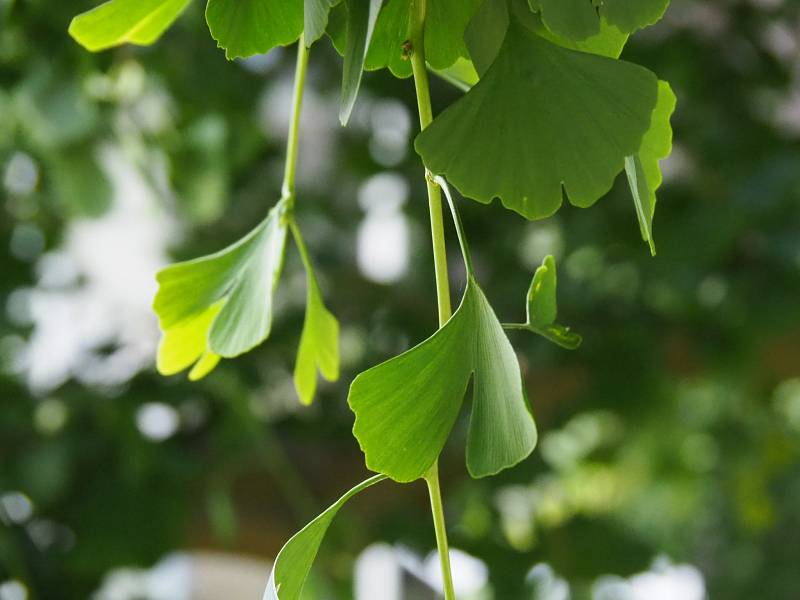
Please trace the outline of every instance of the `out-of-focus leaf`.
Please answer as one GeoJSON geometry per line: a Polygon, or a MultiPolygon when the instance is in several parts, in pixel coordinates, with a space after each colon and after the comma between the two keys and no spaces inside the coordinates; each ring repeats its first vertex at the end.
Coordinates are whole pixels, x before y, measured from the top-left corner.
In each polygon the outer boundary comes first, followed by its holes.
{"type": "Polygon", "coordinates": [[[297,41],[303,31],[304,7],[300,0],[209,0],[206,9],[206,18],[212,36],[217,42],[219,47],[224,49],[227,59],[265,53],[277,46],[284,46],[297,41]]]}
{"type": "Polygon", "coordinates": [[[570,328],[556,323],[557,313],[557,300],[556,296],[557,280],[557,273],[555,259],[551,256],[547,256],[540,267],[536,270],[527,295],[526,304],[526,322],[519,324],[504,324],[505,329],[522,329],[536,333],[567,349],[575,349],[579,347],[582,341],[581,336],[571,331],[570,328]]]}
{"type": "Polygon", "coordinates": [[[649,245],[652,256],[656,254],[652,225],[656,202],[656,193],[663,180],[659,162],[670,154],[672,146],[672,131],[670,119],[676,105],[676,98],[669,84],[664,81],[659,81],[658,102],[653,112],[651,125],[644,137],[638,154],[626,158],[625,168],[643,238],[649,245]]]}
{"type": "Polygon", "coordinates": [[[360,492],[385,479],[384,475],[376,475],[355,486],[345,494],[341,498],[292,537],[283,547],[276,558],[264,595],[262,600],[298,600],[301,595],[306,579],[318,552],[323,539],[333,520],[345,503],[360,492]]]}
{"type": "Polygon", "coordinates": [[[400,482],[412,481],[424,475],[440,454],[460,410],[469,379],[474,375],[474,396],[467,445],[467,466],[473,478],[492,475],[521,461],[533,450],[537,437],[534,421],[522,389],[519,367],[514,352],[482,291],[471,275],[460,307],[446,324],[432,336],[414,348],[357,376],[351,386],[348,401],[356,416],[353,432],[365,454],[367,466],[400,482]]]}
{"type": "Polygon", "coordinates": [[[192,0],[111,0],[91,10],[75,17],[69,27],[69,33],[74,39],[88,50],[95,52],[126,43],[141,45],[149,45],[155,42],[180,15],[192,0]]]}
{"type": "Polygon", "coordinates": [[[545,40],[516,23],[512,23],[500,52],[489,70],[469,92],[446,109],[416,138],[415,147],[429,170],[445,177],[464,195],[486,204],[498,196],[504,205],[531,220],[551,216],[562,204],[562,186],[573,205],[589,207],[609,190],[616,176],[624,167],[624,159],[638,150],[656,104],[658,87],[657,77],[638,65],[565,49],[545,40]]]}
{"type": "Polygon", "coordinates": [[[87,217],[95,217],[103,214],[111,204],[112,194],[111,184],[95,158],[94,152],[84,146],[77,146],[61,152],[49,154],[49,158],[45,162],[54,194],[60,208],[67,215],[87,217]]]}
{"type": "Polygon", "coordinates": [[[339,117],[342,125],[346,125],[348,121],[357,96],[364,68],[365,57],[375,26],[376,19],[381,8],[382,0],[345,0],[344,4],[347,10],[346,43],[344,59],[341,100],[339,117]]]}
{"type": "Polygon", "coordinates": [[[272,320],[272,298],[282,267],[287,229],[283,215],[284,205],[282,201],[271,210],[267,218],[243,238],[224,250],[208,256],[170,266],[162,270],[157,277],[160,286],[153,304],[165,337],[160,348],[158,365],[163,374],[175,373],[198,359],[202,361],[191,374],[195,379],[207,373],[214,364],[214,355],[229,358],[247,352],[269,336],[272,320]]]}

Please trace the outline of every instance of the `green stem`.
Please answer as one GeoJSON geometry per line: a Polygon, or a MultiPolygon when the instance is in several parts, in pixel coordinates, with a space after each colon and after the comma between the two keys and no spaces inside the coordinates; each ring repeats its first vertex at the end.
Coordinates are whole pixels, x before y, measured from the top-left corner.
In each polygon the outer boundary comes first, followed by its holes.
{"type": "Polygon", "coordinates": [[[302,34],[297,44],[297,55],[292,105],[292,111],[288,134],[285,169],[282,190],[282,197],[288,204],[288,209],[294,208],[296,169],[297,164],[300,118],[307,70],[309,54],[309,50],[306,45],[302,34]]]}
{"type": "MultiPolygon", "coordinates": [[[[429,204],[438,306],[439,326],[444,325],[452,313],[449,284],[443,218],[441,190],[426,174],[426,181],[429,204]]],[[[423,130],[433,121],[429,82],[424,53],[424,25],[426,9],[426,0],[414,0],[412,8],[411,23],[409,32],[410,56],[416,89],[420,125],[423,130]]]]}
{"type": "Polygon", "coordinates": [[[434,176],[433,181],[444,191],[456,229],[458,238],[467,272],[470,276],[474,277],[474,272],[473,265],[465,231],[459,214],[453,198],[449,190],[449,187],[444,179],[439,176],[434,176]]]}
{"type": "Polygon", "coordinates": [[[438,459],[432,466],[425,478],[428,488],[434,524],[436,539],[444,585],[445,600],[455,600],[455,595],[449,555],[449,547],[446,529],[439,481],[438,464],[438,459]]]}
{"type": "MultiPolygon", "coordinates": [[[[440,327],[446,323],[452,314],[443,219],[441,190],[426,171],[426,181],[429,204],[437,295],[438,314],[440,327]]],[[[409,34],[410,56],[415,83],[420,125],[423,130],[433,121],[433,115],[428,76],[425,59],[424,44],[424,28],[426,13],[426,0],[412,0],[409,34]]],[[[437,460],[431,467],[425,477],[429,492],[437,545],[444,584],[445,600],[455,600],[444,514],[442,503],[437,460]]]]}

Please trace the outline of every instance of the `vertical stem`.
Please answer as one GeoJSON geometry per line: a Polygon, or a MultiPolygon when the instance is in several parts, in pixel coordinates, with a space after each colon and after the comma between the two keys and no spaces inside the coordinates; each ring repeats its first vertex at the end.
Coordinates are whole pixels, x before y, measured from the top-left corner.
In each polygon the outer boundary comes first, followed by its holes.
{"type": "Polygon", "coordinates": [[[282,191],[282,198],[288,201],[290,208],[294,205],[295,181],[298,152],[298,145],[300,118],[309,54],[309,50],[306,45],[302,34],[297,44],[297,55],[292,104],[292,110],[288,133],[286,159],[282,191]]]}
{"type": "MultiPolygon", "coordinates": [[[[443,220],[441,190],[426,171],[426,181],[429,204],[435,272],[439,326],[443,326],[451,316],[452,311],[449,284],[443,220]]],[[[423,130],[432,122],[433,118],[429,84],[424,51],[424,27],[426,12],[426,0],[412,0],[409,34],[410,56],[416,89],[420,125],[423,130]]],[[[425,476],[429,493],[446,600],[455,600],[455,596],[450,563],[449,550],[439,480],[437,459],[425,476]]]]}
{"type": "MultiPolygon", "coordinates": [[[[451,305],[444,231],[441,190],[426,174],[426,179],[431,226],[438,307],[439,325],[444,325],[451,315],[452,310],[451,305]]],[[[426,0],[413,0],[410,33],[411,60],[416,90],[420,125],[423,130],[433,121],[429,84],[424,51],[424,28],[426,0]]]]}

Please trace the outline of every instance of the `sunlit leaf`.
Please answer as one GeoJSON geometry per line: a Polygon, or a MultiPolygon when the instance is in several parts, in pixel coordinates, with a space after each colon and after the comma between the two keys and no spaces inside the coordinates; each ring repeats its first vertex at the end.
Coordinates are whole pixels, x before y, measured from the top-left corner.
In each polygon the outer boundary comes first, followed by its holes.
{"type": "Polygon", "coordinates": [[[610,24],[615,26],[624,33],[630,33],[656,23],[662,18],[671,0],[602,0],[600,12],[610,24]]]}
{"type": "Polygon", "coordinates": [[[111,0],[91,10],[75,17],[70,24],[69,33],[77,42],[90,51],[99,51],[126,43],[141,45],[149,45],[155,42],[183,11],[191,0],[111,0]]]}
{"type": "Polygon", "coordinates": [[[659,81],[658,101],[652,117],[651,125],[644,137],[638,154],[626,158],[626,172],[643,238],[649,245],[652,256],[656,253],[652,229],[652,224],[656,202],[656,193],[662,182],[662,175],[659,162],[670,154],[672,146],[672,132],[670,119],[676,105],[676,98],[667,82],[659,81]]]}
{"type": "Polygon", "coordinates": [[[416,139],[415,146],[428,169],[446,178],[465,196],[488,204],[497,196],[505,206],[530,219],[544,218],[556,212],[562,203],[562,186],[573,205],[589,207],[609,190],[615,178],[624,167],[625,157],[637,153],[656,104],[658,84],[655,76],[646,69],[630,63],[566,49],[551,43],[512,21],[500,52],[489,70],[467,94],[449,106],[416,139]]]}
{"type": "Polygon", "coordinates": [[[370,478],[353,488],[291,538],[282,548],[276,558],[264,595],[262,600],[298,600],[324,537],[333,520],[345,503],[358,493],[385,479],[382,474],[370,478]]]}
{"type": "Polygon", "coordinates": [[[219,47],[225,49],[226,57],[230,59],[264,53],[277,46],[283,46],[295,42],[304,30],[304,6],[300,0],[209,0],[206,9],[206,18],[212,36],[217,42],[219,47]]]}
{"type": "Polygon", "coordinates": [[[352,383],[348,401],[356,416],[353,432],[365,454],[367,467],[401,482],[412,481],[422,476],[438,457],[458,416],[470,378],[474,375],[474,393],[467,447],[467,465],[472,477],[489,476],[514,465],[529,455],[536,443],[536,428],[522,389],[519,367],[515,354],[481,289],[470,275],[460,307],[446,324],[430,338],[403,354],[360,374],[352,383]]]}
{"type": "Polygon", "coordinates": [[[339,118],[343,126],[347,124],[359,90],[366,54],[375,26],[376,19],[381,8],[382,0],[345,0],[344,4],[347,11],[346,34],[346,43],[344,55],[343,77],[339,118]]]}
{"type": "Polygon", "coordinates": [[[317,387],[317,370],[327,381],[336,381],[339,376],[339,323],[330,311],[325,307],[314,272],[298,229],[294,228],[294,233],[304,261],[307,275],[307,291],[306,312],[294,373],[294,384],[301,402],[309,405],[312,401],[317,387]]]}
{"type": "Polygon", "coordinates": [[[535,273],[528,292],[526,302],[526,322],[519,324],[505,324],[504,327],[508,329],[524,329],[538,334],[567,349],[577,349],[582,342],[581,336],[571,331],[570,328],[556,323],[557,311],[556,289],[557,285],[557,273],[555,259],[551,256],[547,256],[535,273]]]}
{"type": "Polygon", "coordinates": [[[269,336],[272,320],[272,297],[281,272],[287,230],[282,214],[285,206],[281,203],[271,211],[266,219],[243,238],[224,250],[208,256],[172,265],[162,270],[156,277],[160,285],[154,304],[164,336],[159,354],[158,368],[163,374],[178,372],[200,358],[206,362],[193,375],[206,374],[211,355],[234,357],[250,350],[269,336]]]}

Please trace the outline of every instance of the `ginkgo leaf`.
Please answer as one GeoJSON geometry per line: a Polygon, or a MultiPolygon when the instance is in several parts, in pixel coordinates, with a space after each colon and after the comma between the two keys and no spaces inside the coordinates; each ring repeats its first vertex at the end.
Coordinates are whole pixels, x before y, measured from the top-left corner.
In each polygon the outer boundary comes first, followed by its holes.
{"type": "Polygon", "coordinates": [[[279,203],[262,223],[236,243],[215,254],[169,266],[158,273],[159,288],[154,304],[164,336],[159,355],[158,367],[163,374],[172,374],[190,365],[195,360],[200,359],[202,363],[192,375],[196,377],[207,372],[213,356],[234,357],[250,350],[269,336],[272,319],[272,298],[282,267],[287,228],[283,220],[284,203],[279,203]]]}
{"type": "Polygon", "coordinates": [[[558,210],[562,202],[562,186],[572,204],[581,207],[590,206],[608,191],[624,165],[624,159],[638,151],[657,99],[657,78],[647,69],[630,63],[566,49],[545,40],[513,21],[497,58],[478,83],[464,96],[448,107],[416,138],[415,147],[429,171],[446,177],[463,195],[487,204],[498,196],[505,206],[530,219],[546,218],[558,210]]]}
{"type": "Polygon", "coordinates": [[[141,45],[149,45],[155,42],[178,17],[188,5],[191,0],[111,0],[91,10],[74,17],[69,28],[69,34],[87,50],[95,52],[126,43],[141,45]]]}
{"type": "Polygon", "coordinates": [[[382,475],[376,475],[355,486],[289,540],[278,553],[262,600],[298,600],[324,537],[333,520],[345,503],[360,492],[387,478],[382,475]]]}
{"type": "MultiPolygon", "coordinates": [[[[464,40],[464,32],[481,0],[437,0],[437,2],[428,2],[424,38],[426,62],[434,69],[445,69],[455,63],[459,58],[468,56],[464,40]]],[[[411,77],[412,71],[405,44],[408,40],[411,0],[388,0],[380,10],[364,64],[364,68],[369,71],[387,68],[398,78],[411,77]]],[[[344,38],[342,12],[343,6],[334,11],[340,14],[337,19],[333,19],[329,32],[338,50],[344,52],[344,38]]]]}
{"type": "Polygon", "coordinates": [[[508,6],[505,0],[484,0],[478,8],[468,25],[464,36],[472,62],[478,74],[482,77],[494,61],[502,46],[510,23],[508,6]]]}
{"type": "Polygon", "coordinates": [[[596,10],[590,0],[538,0],[539,8],[542,20],[546,27],[555,34],[574,41],[584,40],[600,32],[600,21],[596,10]]]}
{"type": "Polygon", "coordinates": [[[346,43],[344,55],[343,77],[339,118],[342,125],[346,125],[348,121],[358,93],[362,76],[367,49],[373,33],[378,15],[381,8],[382,0],[345,0],[344,4],[347,12],[346,33],[346,43]]]}
{"type": "Polygon", "coordinates": [[[292,231],[306,270],[307,280],[307,289],[306,312],[294,372],[295,388],[302,403],[309,405],[312,401],[317,387],[317,370],[327,381],[336,381],[339,376],[339,323],[330,311],[325,307],[307,249],[297,226],[292,223],[292,231]]]}
{"type": "Polygon", "coordinates": [[[672,146],[672,131],[670,119],[676,105],[676,98],[669,84],[664,81],[659,81],[658,101],[652,116],[651,126],[645,134],[638,154],[626,158],[625,168],[643,238],[649,245],[652,255],[656,254],[652,225],[656,202],[656,193],[662,182],[662,175],[659,162],[670,154],[672,146]]]}
{"type": "Polygon", "coordinates": [[[577,349],[582,342],[581,336],[571,331],[570,328],[556,323],[557,311],[556,291],[557,285],[557,273],[555,259],[551,256],[547,256],[540,267],[536,270],[529,289],[526,300],[526,322],[519,324],[504,324],[505,329],[522,329],[536,333],[567,349],[577,349]]]}
{"type": "Polygon", "coordinates": [[[302,0],[209,0],[206,9],[206,18],[212,36],[217,42],[219,47],[225,49],[226,58],[230,59],[264,53],[275,47],[291,44],[299,38],[304,29],[304,8],[302,0]]]}
{"type": "Polygon", "coordinates": [[[340,0],[304,0],[304,38],[305,44],[309,47],[324,34],[328,23],[329,15],[331,8],[340,0]]]}
{"type": "Polygon", "coordinates": [[[610,24],[615,26],[624,33],[632,33],[637,30],[654,24],[662,18],[671,0],[602,0],[600,7],[600,14],[604,16],[610,24]]]}
{"type": "Polygon", "coordinates": [[[445,325],[432,336],[414,348],[357,376],[351,386],[348,402],[356,417],[353,432],[365,454],[367,467],[400,482],[412,481],[424,475],[439,455],[458,416],[470,378],[474,375],[474,394],[467,446],[467,466],[472,477],[489,476],[514,465],[528,456],[535,446],[537,437],[534,421],[522,389],[521,377],[516,356],[492,309],[476,281],[470,276],[460,307],[445,325]]]}

